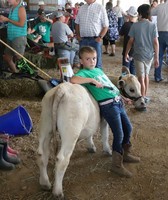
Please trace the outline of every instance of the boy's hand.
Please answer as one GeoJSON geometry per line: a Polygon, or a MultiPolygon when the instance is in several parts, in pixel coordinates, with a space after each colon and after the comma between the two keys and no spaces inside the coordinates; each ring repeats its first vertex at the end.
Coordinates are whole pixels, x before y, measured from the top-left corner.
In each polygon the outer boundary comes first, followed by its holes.
{"type": "Polygon", "coordinates": [[[99,88],[103,88],[103,84],[102,83],[97,81],[94,79],[93,78],[93,82],[91,84],[95,85],[95,87],[99,88]]]}
{"type": "Polygon", "coordinates": [[[134,102],[130,99],[123,96],[122,97],[122,98],[125,104],[132,105],[133,103],[134,102]]]}

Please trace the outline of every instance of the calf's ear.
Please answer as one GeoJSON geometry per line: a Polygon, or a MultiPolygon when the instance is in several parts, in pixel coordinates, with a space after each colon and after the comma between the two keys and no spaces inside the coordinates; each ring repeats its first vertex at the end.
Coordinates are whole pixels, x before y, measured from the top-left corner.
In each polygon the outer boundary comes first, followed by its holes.
{"type": "Polygon", "coordinates": [[[127,75],[125,74],[130,74],[130,71],[127,67],[123,66],[122,69],[122,74],[127,75]]]}
{"type": "Polygon", "coordinates": [[[117,84],[117,85],[119,89],[124,88],[125,84],[126,84],[124,80],[119,80],[117,84]]]}

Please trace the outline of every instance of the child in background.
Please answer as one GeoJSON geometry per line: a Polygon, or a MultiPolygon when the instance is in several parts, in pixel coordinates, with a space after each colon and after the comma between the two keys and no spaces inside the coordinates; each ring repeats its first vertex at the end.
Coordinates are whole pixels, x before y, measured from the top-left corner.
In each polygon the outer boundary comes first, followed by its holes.
{"type": "Polygon", "coordinates": [[[141,85],[141,93],[144,98],[146,103],[150,102],[150,98],[146,96],[148,91],[149,83],[149,74],[151,66],[153,62],[153,57],[154,59],[154,66],[157,68],[159,64],[158,56],[159,52],[158,35],[157,29],[155,24],[150,21],[150,9],[151,11],[150,5],[146,4],[142,4],[142,5],[138,7],[139,21],[133,24],[128,34],[130,38],[128,42],[125,54],[125,59],[128,63],[129,61],[129,53],[131,49],[131,48],[134,44],[134,50],[133,55],[136,72],[136,75],[141,85]]]}
{"type": "Polygon", "coordinates": [[[42,39],[43,43],[50,43],[50,32],[53,21],[52,19],[47,18],[43,10],[40,16],[39,14],[39,16],[40,22],[34,26],[32,30],[29,30],[29,34],[31,34],[35,32],[42,36],[42,39]]]}
{"type": "Polygon", "coordinates": [[[39,42],[39,40],[43,37],[40,35],[36,35],[31,33],[32,29],[31,31],[31,28],[28,28],[27,34],[27,38],[37,43],[39,42]]]}
{"type": "Polygon", "coordinates": [[[131,144],[130,139],[132,130],[132,126],[130,121],[127,115],[121,99],[120,93],[116,86],[113,84],[100,68],[95,68],[97,60],[97,55],[96,50],[92,47],[88,46],[86,47],[82,47],[79,52],[80,62],[82,67],[71,79],[71,83],[80,84],[86,87],[93,96],[99,105],[100,111],[101,116],[106,120],[110,127],[113,133],[113,143],[112,150],[113,148],[112,159],[112,171],[122,176],[131,177],[132,173],[127,170],[123,165],[123,161],[128,162],[139,162],[140,158],[131,155],[130,152],[131,144]],[[106,88],[105,86],[111,87],[113,89],[106,88]]]}

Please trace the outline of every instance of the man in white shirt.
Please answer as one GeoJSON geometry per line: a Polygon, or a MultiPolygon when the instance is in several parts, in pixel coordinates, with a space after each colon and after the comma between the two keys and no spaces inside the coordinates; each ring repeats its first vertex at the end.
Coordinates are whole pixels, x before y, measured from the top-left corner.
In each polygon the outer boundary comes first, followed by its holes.
{"type": "Polygon", "coordinates": [[[85,0],[86,2],[87,3],[80,7],[78,14],[75,21],[76,25],[76,32],[80,45],[80,47],[85,46],[91,46],[95,48],[97,52],[97,62],[96,67],[101,68],[102,68],[102,39],[106,33],[108,29],[109,24],[107,14],[105,8],[101,5],[97,3],[96,4],[96,0],[85,0]]]}

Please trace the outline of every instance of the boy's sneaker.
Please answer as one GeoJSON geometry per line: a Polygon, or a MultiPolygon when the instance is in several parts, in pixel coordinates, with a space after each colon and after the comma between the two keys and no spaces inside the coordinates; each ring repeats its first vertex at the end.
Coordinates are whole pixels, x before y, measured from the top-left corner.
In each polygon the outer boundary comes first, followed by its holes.
{"type": "Polygon", "coordinates": [[[145,96],[144,98],[145,102],[145,103],[149,103],[150,101],[150,97],[145,96]]]}

